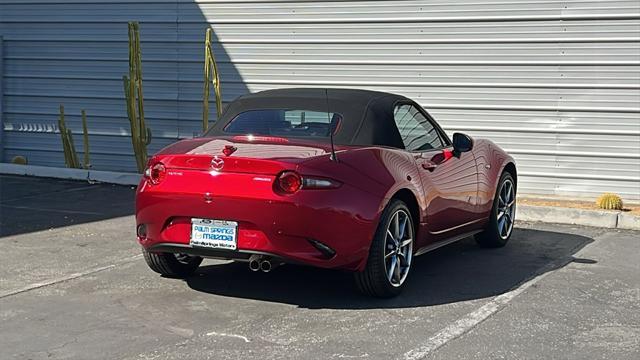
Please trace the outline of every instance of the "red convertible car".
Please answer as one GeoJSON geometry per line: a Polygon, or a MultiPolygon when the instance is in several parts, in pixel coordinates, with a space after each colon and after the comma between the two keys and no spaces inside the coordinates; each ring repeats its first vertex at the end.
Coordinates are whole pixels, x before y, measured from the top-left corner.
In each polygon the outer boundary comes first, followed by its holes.
{"type": "Polygon", "coordinates": [[[180,141],[165,148],[151,158],[138,188],[136,203],[137,236],[150,269],[167,276],[186,277],[195,272],[204,257],[247,261],[251,270],[267,272],[279,264],[294,263],[324,268],[337,268],[354,272],[357,286],[364,293],[379,297],[390,297],[400,293],[410,272],[413,257],[472,235],[482,247],[500,247],[506,244],[513,230],[517,176],[514,160],[493,142],[456,133],[450,138],[419,104],[403,96],[380,92],[340,89],[303,89],[267,90],[241,97],[228,105],[221,118],[202,137],[180,141]]]}

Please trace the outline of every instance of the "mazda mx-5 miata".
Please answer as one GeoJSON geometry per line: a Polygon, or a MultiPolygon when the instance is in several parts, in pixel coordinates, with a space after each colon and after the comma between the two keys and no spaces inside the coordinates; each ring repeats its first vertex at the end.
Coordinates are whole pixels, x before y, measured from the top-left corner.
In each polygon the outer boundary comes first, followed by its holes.
{"type": "Polygon", "coordinates": [[[379,297],[395,296],[401,291],[411,270],[413,257],[472,235],[482,247],[500,247],[506,244],[513,231],[517,177],[514,160],[493,142],[456,133],[450,138],[421,106],[404,96],[364,90],[300,88],[265,91],[240,97],[228,105],[220,119],[201,137],[180,141],[165,148],[151,158],[137,191],[136,208],[137,233],[146,261],[151,269],[166,276],[185,277],[195,272],[204,257],[247,261],[250,270],[267,272],[279,264],[292,263],[354,271],[357,286],[363,293],[379,297]]]}

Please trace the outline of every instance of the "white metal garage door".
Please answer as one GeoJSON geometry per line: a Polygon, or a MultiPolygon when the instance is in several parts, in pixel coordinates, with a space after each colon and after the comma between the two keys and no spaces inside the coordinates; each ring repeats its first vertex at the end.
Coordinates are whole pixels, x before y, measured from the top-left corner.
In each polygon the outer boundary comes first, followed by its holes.
{"type": "Polygon", "coordinates": [[[205,24],[211,24],[219,41],[215,48],[222,73],[225,102],[243,93],[278,87],[303,86],[357,87],[397,92],[419,100],[448,131],[461,131],[494,139],[517,157],[521,176],[521,192],[552,195],[593,196],[606,190],[620,193],[628,200],[640,201],[640,3],[636,1],[416,1],[186,1],[93,1],[1,0],[0,5],[0,35],[4,35],[4,161],[16,154],[28,155],[31,164],[63,166],[63,159],[55,124],[58,103],[64,102],[73,128],[79,130],[79,109],[84,106],[90,115],[95,168],[134,171],[120,78],[127,70],[126,20],[141,21],[146,107],[154,132],[153,150],[182,137],[191,137],[199,130],[202,77],[202,42],[205,24]]]}

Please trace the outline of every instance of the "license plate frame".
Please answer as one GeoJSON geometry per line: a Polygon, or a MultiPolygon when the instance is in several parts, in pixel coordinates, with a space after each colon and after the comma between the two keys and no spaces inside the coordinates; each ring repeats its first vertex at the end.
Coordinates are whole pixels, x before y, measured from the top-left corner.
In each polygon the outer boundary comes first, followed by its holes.
{"type": "Polygon", "coordinates": [[[235,221],[210,219],[196,218],[191,218],[190,245],[193,247],[226,250],[233,251],[237,250],[237,245],[238,223],[235,221]]]}

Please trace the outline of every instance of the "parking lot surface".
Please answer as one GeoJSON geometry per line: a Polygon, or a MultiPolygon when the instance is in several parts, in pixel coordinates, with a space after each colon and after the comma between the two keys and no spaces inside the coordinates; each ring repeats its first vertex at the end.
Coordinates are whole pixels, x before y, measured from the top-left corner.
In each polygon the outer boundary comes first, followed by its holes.
{"type": "Polygon", "coordinates": [[[417,258],[404,294],[388,301],[368,298],[356,293],[349,273],[286,265],[267,274],[250,272],[244,263],[207,260],[194,276],[186,280],[164,278],[147,269],[134,236],[133,199],[135,190],[130,187],[25,177],[0,176],[0,243],[3,255],[0,264],[0,359],[422,359],[640,359],[640,232],[543,224],[520,223],[506,248],[490,250],[478,248],[470,238],[417,258]]]}

